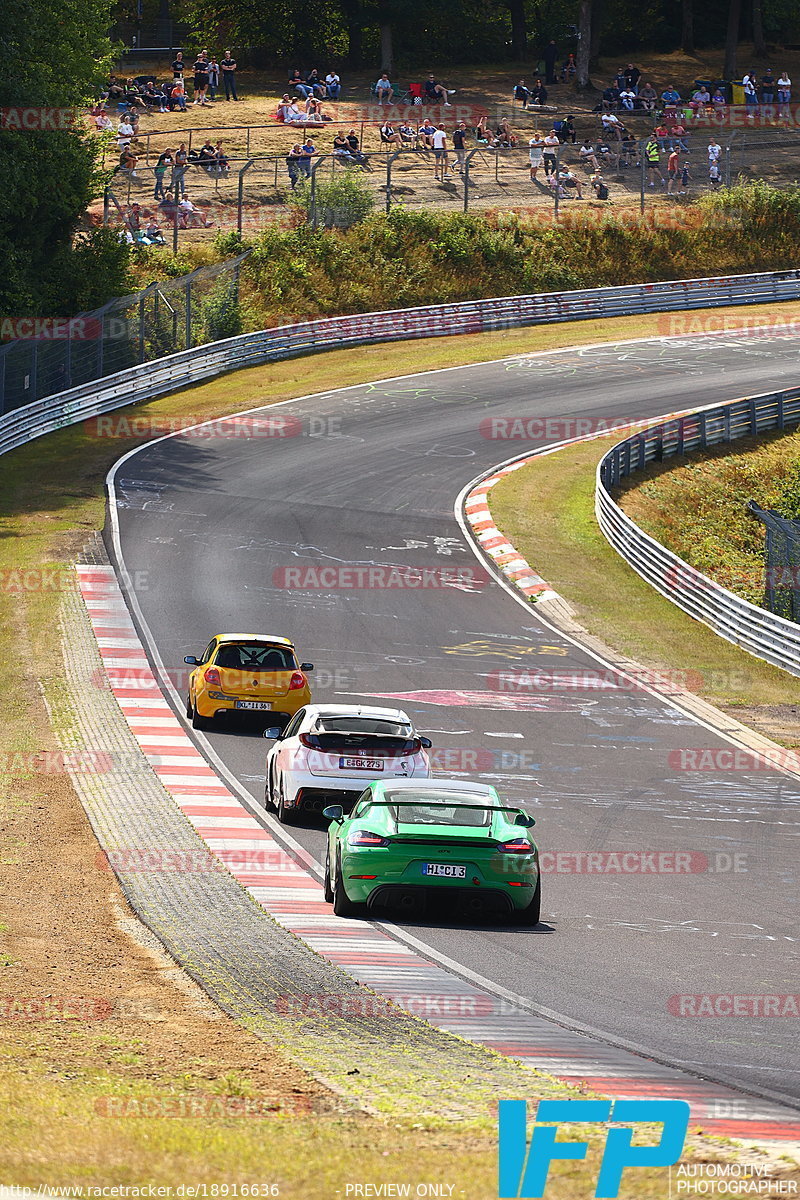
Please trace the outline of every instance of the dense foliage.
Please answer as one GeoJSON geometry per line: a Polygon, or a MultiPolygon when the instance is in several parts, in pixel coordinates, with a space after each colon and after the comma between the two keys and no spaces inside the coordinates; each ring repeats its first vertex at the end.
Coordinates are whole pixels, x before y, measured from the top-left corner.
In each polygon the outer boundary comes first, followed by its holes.
{"type": "MultiPolygon", "coordinates": [[[[0,313],[14,317],[24,315],[68,315],[100,304],[127,289],[127,250],[118,240],[102,230],[74,239],[78,224],[101,185],[93,146],[77,126],[35,129],[5,128],[0,135],[4,183],[0,193],[0,254],[4,266],[0,278],[0,313]]],[[[67,6],[51,0],[4,0],[0,31],[0,107],[35,114],[37,109],[64,110],[80,105],[107,73],[113,54],[106,32],[109,6],[101,0],[75,0],[67,6]]],[[[65,125],[61,117],[50,116],[53,125],[65,125]]]]}

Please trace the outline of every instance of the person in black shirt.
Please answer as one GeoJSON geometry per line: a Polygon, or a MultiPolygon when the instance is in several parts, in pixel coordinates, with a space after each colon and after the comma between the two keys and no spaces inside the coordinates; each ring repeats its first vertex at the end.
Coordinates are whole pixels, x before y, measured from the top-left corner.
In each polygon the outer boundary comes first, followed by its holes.
{"type": "Polygon", "coordinates": [[[630,62],[625,69],[624,74],[624,81],[627,88],[638,95],[638,87],[641,76],[641,71],[630,62]]]}
{"type": "Polygon", "coordinates": [[[541,79],[537,79],[535,85],[531,91],[530,98],[530,103],[536,105],[542,105],[546,104],[548,96],[548,92],[541,79]]]}
{"type": "Polygon", "coordinates": [[[513,96],[515,100],[521,100],[523,108],[527,108],[528,100],[530,92],[522,79],[514,86],[513,96]]]}
{"type": "Polygon", "coordinates": [[[193,104],[199,104],[204,105],[208,103],[206,95],[209,79],[208,63],[205,52],[201,52],[198,56],[193,66],[194,76],[194,95],[193,104]]]}
{"type": "Polygon", "coordinates": [[[359,140],[354,128],[350,128],[346,140],[350,150],[351,155],[365,170],[370,171],[372,170],[367,157],[361,150],[359,140]]]}
{"type": "Polygon", "coordinates": [[[185,64],[183,60],[183,53],[178,51],[175,59],[172,64],[173,78],[176,79],[183,79],[185,68],[185,64]]]}
{"type": "Polygon", "coordinates": [[[306,79],[307,84],[318,98],[323,99],[327,97],[327,89],[324,83],[319,76],[318,70],[314,68],[309,73],[306,79]]]}
{"type": "Polygon", "coordinates": [[[452,136],[452,142],[456,160],[455,165],[456,169],[463,172],[466,159],[466,155],[465,140],[467,132],[466,123],[462,121],[454,128],[452,136]]]}
{"type": "Polygon", "coordinates": [[[232,99],[237,102],[238,98],[236,88],[236,84],[235,75],[237,64],[235,60],[231,55],[230,50],[225,50],[223,58],[220,63],[225,91],[225,97],[226,101],[232,99]]]}

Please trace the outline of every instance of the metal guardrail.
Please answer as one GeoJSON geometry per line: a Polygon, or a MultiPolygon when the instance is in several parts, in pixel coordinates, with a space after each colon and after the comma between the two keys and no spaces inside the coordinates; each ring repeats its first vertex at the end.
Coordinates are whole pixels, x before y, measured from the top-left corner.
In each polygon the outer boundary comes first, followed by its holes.
{"type": "Polygon", "coordinates": [[[800,424],[800,387],[731,402],[651,427],[618,443],[599,461],[596,475],[595,510],[599,526],[609,543],[636,572],[667,599],[720,636],[760,658],[800,677],[800,626],[740,598],[682,560],[635,524],[609,494],[622,478],[652,462],[746,437],[800,424]]]}
{"type": "MultiPolygon", "coordinates": [[[[181,351],[48,396],[0,415],[0,455],[61,427],[213,377],[225,371],[339,347],[498,330],[540,324],[652,312],[682,311],[800,298],[800,270],[716,278],[674,281],[558,293],[544,293],[314,320],[268,329],[181,351]]],[[[5,349],[24,345],[15,341],[5,349]]]]}

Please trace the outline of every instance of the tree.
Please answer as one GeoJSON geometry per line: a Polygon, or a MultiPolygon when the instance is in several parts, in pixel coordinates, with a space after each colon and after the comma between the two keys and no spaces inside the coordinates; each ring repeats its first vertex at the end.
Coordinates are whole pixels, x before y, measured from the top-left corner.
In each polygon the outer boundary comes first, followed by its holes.
{"type": "Polygon", "coordinates": [[[592,22],[592,0],[579,0],[578,17],[578,38],[576,60],[576,85],[579,90],[584,90],[592,87],[589,75],[589,63],[591,52],[592,22]]]}
{"type": "Polygon", "coordinates": [[[694,34],[694,19],[693,0],[682,0],[681,48],[686,53],[693,54],[695,49],[694,34]]]}
{"type": "Polygon", "coordinates": [[[741,0],[730,0],[729,6],[723,75],[726,80],[734,79],[737,69],[737,54],[741,13],[741,0]]]}
{"type": "Polygon", "coordinates": [[[0,311],[12,315],[72,315],[76,307],[93,307],[128,289],[127,250],[115,239],[97,235],[75,241],[76,231],[89,203],[101,191],[102,181],[97,162],[97,140],[87,137],[80,119],[67,120],[106,77],[115,52],[105,32],[111,20],[107,0],[74,0],[66,6],[59,0],[5,0],[0,25],[0,60],[5,65],[0,78],[0,106],[6,110],[6,127],[3,133],[3,187],[0,191],[0,311]],[[30,128],[30,123],[42,110],[49,114],[50,127],[30,128]],[[27,128],[9,128],[9,122],[24,109],[27,128]]]}
{"type": "Polygon", "coordinates": [[[762,58],[766,56],[767,50],[764,32],[763,17],[763,0],[753,0],[752,11],[752,18],[754,49],[755,56],[762,58]]]}

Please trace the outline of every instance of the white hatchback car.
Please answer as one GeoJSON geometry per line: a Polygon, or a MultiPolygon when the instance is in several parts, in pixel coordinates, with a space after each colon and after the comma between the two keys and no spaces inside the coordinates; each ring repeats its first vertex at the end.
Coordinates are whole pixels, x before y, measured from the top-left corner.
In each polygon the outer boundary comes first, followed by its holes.
{"type": "Polygon", "coordinates": [[[371,780],[397,778],[430,778],[431,770],[427,752],[432,742],[417,733],[408,715],[402,710],[367,706],[323,704],[306,706],[299,710],[282,731],[270,727],[264,736],[275,740],[266,757],[265,806],[276,810],[281,823],[292,823],[302,812],[318,813],[330,803],[339,803],[348,812],[371,780]]]}

